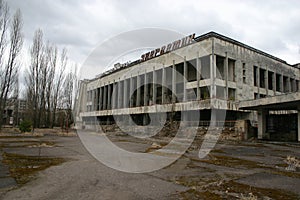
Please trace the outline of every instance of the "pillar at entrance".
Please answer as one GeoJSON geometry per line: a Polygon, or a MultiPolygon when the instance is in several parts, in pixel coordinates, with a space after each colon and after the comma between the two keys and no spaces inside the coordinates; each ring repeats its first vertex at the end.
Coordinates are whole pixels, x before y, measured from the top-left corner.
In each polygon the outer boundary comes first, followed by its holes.
{"type": "Polygon", "coordinates": [[[141,78],[139,74],[137,77],[137,84],[136,82],[137,85],[135,89],[137,90],[136,102],[136,106],[139,107],[141,104],[141,78]]]}
{"type": "Polygon", "coordinates": [[[298,142],[300,142],[300,108],[298,111],[298,142]]]}
{"type": "Polygon", "coordinates": [[[266,134],[266,121],[267,111],[263,110],[258,110],[258,139],[267,139],[266,134]]]}
{"type": "Polygon", "coordinates": [[[175,62],[173,59],[172,72],[172,103],[176,103],[176,93],[177,95],[176,88],[176,82],[177,84],[176,77],[177,77],[176,70],[175,62]]]}

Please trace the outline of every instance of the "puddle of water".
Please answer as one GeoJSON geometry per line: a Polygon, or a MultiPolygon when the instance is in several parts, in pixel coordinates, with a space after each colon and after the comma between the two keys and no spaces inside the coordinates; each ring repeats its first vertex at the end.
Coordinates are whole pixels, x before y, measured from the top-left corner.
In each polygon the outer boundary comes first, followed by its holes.
{"type": "Polygon", "coordinates": [[[52,166],[58,165],[66,161],[65,159],[61,158],[51,157],[33,156],[29,156],[20,154],[8,153],[4,152],[6,153],[3,153],[3,158],[2,162],[7,165],[9,166],[10,175],[14,178],[18,184],[24,184],[31,180],[35,175],[36,173],[49,167],[52,166]]]}

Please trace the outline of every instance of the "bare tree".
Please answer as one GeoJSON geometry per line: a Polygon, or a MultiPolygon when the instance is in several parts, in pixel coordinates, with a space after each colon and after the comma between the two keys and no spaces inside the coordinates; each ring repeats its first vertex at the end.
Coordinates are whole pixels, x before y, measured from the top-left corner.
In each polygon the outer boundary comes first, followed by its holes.
{"type": "Polygon", "coordinates": [[[56,113],[57,108],[59,104],[59,100],[61,100],[61,93],[63,84],[65,77],[65,70],[68,62],[67,53],[66,49],[63,49],[61,53],[59,65],[59,70],[54,80],[54,84],[53,99],[53,114],[51,126],[53,127],[55,125],[56,113]]]}
{"type": "Polygon", "coordinates": [[[46,122],[47,126],[54,127],[50,124],[52,124],[52,108],[53,102],[52,104],[53,96],[53,84],[54,86],[53,79],[54,81],[57,65],[57,57],[58,51],[56,46],[54,45],[49,45],[49,42],[46,49],[47,51],[47,53],[46,54],[49,61],[49,66],[48,77],[49,81],[47,81],[46,86],[46,115],[45,124],[46,122]]]}
{"type": "Polygon", "coordinates": [[[77,80],[77,66],[75,66],[75,72],[71,71],[68,72],[65,79],[64,83],[63,98],[63,107],[66,111],[66,126],[68,129],[69,125],[73,122],[72,110],[73,106],[74,93],[76,88],[77,80]]]}
{"type": "Polygon", "coordinates": [[[2,65],[2,61],[5,50],[7,45],[6,42],[6,38],[8,26],[9,16],[9,9],[7,3],[1,0],[0,1],[0,65],[2,65]]]}
{"type": "Polygon", "coordinates": [[[28,71],[26,78],[27,88],[27,96],[28,108],[29,114],[32,120],[34,129],[35,127],[40,127],[40,121],[38,118],[40,102],[40,84],[42,69],[42,65],[44,57],[43,33],[41,29],[38,29],[35,33],[33,41],[33,44],[30,50],[31,58],[31,64],[28,71]]]}
{"type": "MultiPolygon", "coordinates": [[[[11,92],[13,91],[15,84],[18,84],[17,80],[18,78],[18,72],[19,66],[17,60],[17,58],[21,51],[23,42],[23,37],[21,32],[22,28],[22,21],[21,14],[20,10],[18,10],[13,17],[11,23],[9,39],[8,46],[8,58],[6,63],[2,62],[1,68],[0,97],[0,114],[1,112],[0,128],[2,125],[2,115],[6,105],[7,100],[11,92]]],[[[8,10],[7,5],[5,8],[8,14],[8,10]]],[[[5,37],[5,34],[2,36],[5,37]]],[[[3,52],[6,49],[4,48],[3,52]]]]}

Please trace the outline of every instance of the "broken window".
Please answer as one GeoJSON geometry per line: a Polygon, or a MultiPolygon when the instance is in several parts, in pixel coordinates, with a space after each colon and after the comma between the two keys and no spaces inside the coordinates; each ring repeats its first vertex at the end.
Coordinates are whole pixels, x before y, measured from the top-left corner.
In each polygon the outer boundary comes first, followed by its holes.
{"type": "Polygon", "coordinates": [[[247,83],[246,80],[246,63],[242,63],[242,68],[243,72],[242,70],[243,76],[243,83],[246,84],[247,83]]]}
{"type": "Polygon", "coordinates": [[[201,99],[202,100],[209,99],[210,97],[210,93],[208,87],[201,87],[200,90],[201,97],[200,95],[201,99]]]}
{"type": "Polygon", "coordinates": [[[262,69],[260,69],[259,72],[259,78],[260,86],[261,88],[265,88],[265,82],[266,74],[266,70],[262,69]]]}
{"type": "Polygon", "coordinates": [[[286,92],[284,93],[289,92],[289,79],[288,81],[289,78],[285,76],[283,76],[283,92],[286,92]]]}
{"type": "Polygon", "coordinates": [[[176,79],[177,83],[183,82],[184,80],[183,81],[184,71],[184,66],[183,62],[178,64],[177,65],[176,63],[175,68],[177,72],[176,75],[176,79]]]}
{"type": "Polygon", "coordinates": [[[228,59],[228,81],[236,82],[235,81],[235,63],[236,61],[232,59],[228,59]]]}
{"type": "Polygon", "coordinates": [[[274,88],[273,84],[274,80],[274,73],[270,71],[268,71],[268,88],[269,90],[273,90],[274,88]]]}
{"type": "Polygon", "coordinates": [[[253,74],[254,86],[258,86],[258,81],[257,77],[258,71],[258,67],[257,66],[253,66],[253,74]]]}
{"type": "Polygon", "coordinates": [[[225,87],[217,86],[216,87],[216,97],[219,99],[225,99],[225,87]]]}
{"type": "Polygon", "coordinates": [[[187,101],[191,101],[196,100],[196,97],[197,89],[188,89],[186,90],[187,94],[187,101]]]}
{"type": "Polygon", "coordinates": [[[224,68],[225,57],[219,56],[217,54],[216,59],[216,69],[217,69],[216,73],[216,77],[219,79],[220,79],[224,80],[225,66],[224,68]]]}
{"type": "Polygon", "coordinates": [[[276,74],[276,91],[279,92],[281,91],[281,83],[280,85],[281,81],[281,75],[280,74],[276,74]]]}
{"type": "Polygon", "coordinates": [[[236,94],[236,90],[232,88],[228,88],[228,100],[233,101],[234,101],[236,97],[235,98],[236,94]]]}
{"type": "Polygon", "coordinates": [[[192,59],[194,60],[187,61],[187,81],[189,82],[196,81],[197,79],[197,72],[196,59],[192,59]]]}
{"type": "Polygon", "coordinates": [[[205,57],[201,57],[201,80],[205,79],[209,79],[210,77],[210,56],[203,56],[205,57]]]}

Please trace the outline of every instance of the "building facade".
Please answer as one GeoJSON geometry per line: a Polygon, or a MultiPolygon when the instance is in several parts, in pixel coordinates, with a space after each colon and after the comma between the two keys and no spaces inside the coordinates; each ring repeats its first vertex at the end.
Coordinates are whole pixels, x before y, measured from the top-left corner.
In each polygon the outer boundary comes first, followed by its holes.
{"type": "MultiPolygon", "coordinates": [[[[239,110],[239,102],[300,91],[300,72],[299,65],[291,65],[280,59],[237,41],[214,32],[211,32],[197,37],[192,35],[161,47],[141,56],[141,59],[126,65],[118,64],[111,70],[93,79],[81,81],[79,95],[76,101],[76,110],[75,114],[77,126],[87,128],[95,123],[106,124],[114,123],[114,116],[126,116],[130,115],[137,124],[142,125],[147,124],[147,114],[176,113],[168,116],[176,119],[182,113],[187,111],[200,112],[200,120],[212,120],[218,121],[218,115],[212,117],[211,110],[222,110],[227,112],[225,120],[247,119],[256,120],[253,112],[239,110]]],[[[190,116],[187,120],[193,120],[190,116]]]]}

